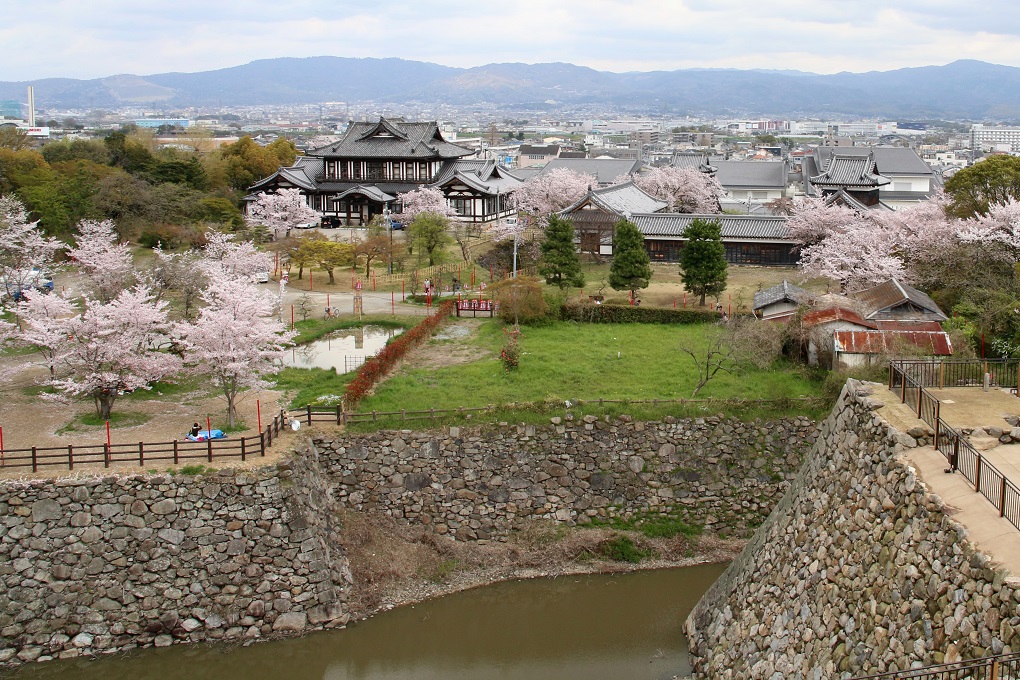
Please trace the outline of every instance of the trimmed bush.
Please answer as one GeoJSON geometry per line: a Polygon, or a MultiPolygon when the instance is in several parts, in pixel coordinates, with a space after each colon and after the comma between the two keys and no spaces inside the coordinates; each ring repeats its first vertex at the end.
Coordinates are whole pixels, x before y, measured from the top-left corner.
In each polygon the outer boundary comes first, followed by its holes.
{"type": "Polygon", "coordinates": [[[346,410],[353,409],[378,381],[382,379],[407,352],[430,337],[451,315],[455,306],[455,300],[442,301],[434,315],[428,316],[421,322],[389,343],[374,357],[370,357],[359,369],[355,378],[348,384],[343,396],[346,410]]]}
{"type": "Polygon", "coordinates": [[[700,324],[718,321],[722,316],[718,313],[710,310],[676,309],[623,305],[575,303],[564,304],[561,308],[561,316],[562,320],[595,323],[636,323],[659,324],[700,324]]]}

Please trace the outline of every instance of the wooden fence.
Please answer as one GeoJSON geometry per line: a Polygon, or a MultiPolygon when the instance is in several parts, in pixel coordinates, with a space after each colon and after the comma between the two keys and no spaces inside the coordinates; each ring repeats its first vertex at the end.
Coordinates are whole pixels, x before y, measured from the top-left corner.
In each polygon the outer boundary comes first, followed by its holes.
{"type": "Polygon", "coordinates": [[[177,465],[184,461],[202,461],[211,463],[220,460],[238,458],[243,461],[256,456],[263,457],[289,421],[283,410],[256,436],[210,440],[199,442],[186,439],[167,442],[143,442],[124,444],[67,445],[58,447],[33,447],[25,449],[7,449],[0,451],[0,470],[30,469],[34,472],[50,467],[65,467],[73,471],[76,466],[101,465],[105,468],[120,464],[143,466],[160,463],[177,465]]]}

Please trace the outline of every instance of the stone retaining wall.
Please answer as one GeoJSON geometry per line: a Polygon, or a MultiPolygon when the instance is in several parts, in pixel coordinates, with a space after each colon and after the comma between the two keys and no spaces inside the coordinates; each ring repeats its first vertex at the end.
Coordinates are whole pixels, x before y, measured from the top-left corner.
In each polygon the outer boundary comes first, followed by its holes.
{"type": "Polygon", "coordinates": [[[249,472],[226,471],[205,477],[151,476],[8,482],[0,486],[0,661],[9,663],[131,649],[143,645],[167,646],[175,642],[252,639],[347,622],[343,604],[351,575],[336,541],[336,528],[326,524],[328,503],[321,474],[315,474],[314,456],[279,467],[249,472]]]}
{"type": "Polygon", "coordinates": [[[696,677],[714,679],[844,678],[922,666],[1020,649],[1020,585],[992,566],[988,557],[976,551],[964,528],[955,522],[940,499],[929,493],[900,453],[917,441],[891,428],[873,411],[879,407],[862,384],[851,380],[829,418],[820,427],[818,441],[788,492],[739,557],[706,594],[685,623],[696,677]]]}
{"type": "Polygon", "coordinates": [[[547,426],[511,426],[470,430],[453,427],[443,434],[395,431],[335,440],[314,440],[335,483],[334,494],[340,503],[359,510],[380,511],[405,520],[434,526],[435,532],[463,539],[501,539],[524,522],[538,517],[571,525],[612,517],[649,513],[668,513],[716,531],[748,536],[771,510],[814,439],[815,423],[805,418],[749,423],[726,418],[674,419],[651,423],[585,417],[581,422],[555,418],[547,426]]]}
{"type": "Polygon", "coordinates": [[[716,417],[648,423],[588,418],[579,421],[555,419],[546,427],[504,426],[435,432],[400,431],[314,442],[307,451],[275,467],[200,476],[132,476],[0,483],[0,663],[9,664],[207,640],[247,640],[345,624],[353,582],[341,545],[340,507],[384,513],[462,540],[499,539],[536,517],[569,525],[600,518],[666,512],[721,532],[749,535],[771,509],[814,440],[816,425],[806,418],[750,423],[716,417]]]}

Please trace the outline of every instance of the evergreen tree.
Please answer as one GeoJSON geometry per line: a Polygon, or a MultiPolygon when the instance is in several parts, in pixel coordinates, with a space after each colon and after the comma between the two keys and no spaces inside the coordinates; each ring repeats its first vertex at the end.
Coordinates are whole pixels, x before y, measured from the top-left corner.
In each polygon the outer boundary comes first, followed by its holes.
{"type": "Polygon", "coordinates": [[[613,260],[610,271],[609,284],[614,290],[629,290],[634,298],[637,289],[647,287],[652,276],[649,257],[645,249],[643,236],[634,223],[622,218],[614,226],[613,260]]]}
{"type": "Polygon", "coordinates": [[[698,218],[693,220],[683,233],[683,237],[686,241],[680,255],[680,272],[682,281],[686,289],[700,296],[700,305],[705,306],[707,294],[716,295],[725,290],[727,277],[727,263],[725,257],[725,248],[721,238],[721,224],[716,220],[709,221],[698,218]]]}
{"type": "Polygon", "coordinates": [[[582,287],[585,283],[580,264],[580,260],[574,244],[574,229],[571,221],[554,215],[549,217],[544,239],[541,245],[542,261],[538,270],[548,284],[556,284],[562,289],[569,286],[582,287]]]}

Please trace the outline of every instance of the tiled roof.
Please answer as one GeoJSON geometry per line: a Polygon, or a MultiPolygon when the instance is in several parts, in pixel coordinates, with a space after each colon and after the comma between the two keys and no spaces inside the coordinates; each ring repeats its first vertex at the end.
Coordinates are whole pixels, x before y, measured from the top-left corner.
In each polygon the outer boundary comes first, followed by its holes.
{"type": "Polygon", "coordinates": [[[941,331],[897,331],[867,330],[865,331],[834,331],[834,348],[836,352],[856,354],[878,354],[895,352],[902,342],[924,350],[928,355],[945,356],[953,354],[949,335],[941,331]]]}
{"type": "Polygon", "coordinates": [[[338,201],[349,195],[356,194],[361,194],[366,196],[377,202],[387,203],[396,200],[396,196],[385,192],[375,185],[357,185],[346,190],[337,195],[333,200],[338,201]]]}
{"type": "Polygon", "coordinates": [[[824,167],[833,154],[848,156],[873,156],[878,173],[886,176],[897,175],[932,175],[933,171],[929,165],[912,149],[904,147],[880,146],[868,147],[819,147],[815,150],[815,154],[819,161],[819,165],[824,167]]]}
{"type": "Polygon", "coordinates": [[[677,151],[673,155],[670,161],[670,165],[677,168],[684,169],[697,170],[704,173],[714,175],[718,168],[711,164],[708,155],[701,152],[677,151]]]}
{"type": "Polygon", "coordinates": [[[652,197],[631,182],[627,182],[623,184],[591,190],[581,199],[561,212],[562,215],[569,215],[582,205],[589,202],[598,205],[608,212],[621,216],[630,216],[636,213],[653,213],[667,207],[668,203],[652,197]]]}
{"type": "Polygon", "coordinates": [[[904,318],[904,312],[897,312],[893,308],[908,303],[922,310],[915,315],[934,320],[945,320],[947,317],[933,300],[926,294],[896,279],[891,279],[875,287],[855,293],[851,296],[862,303],[867,310],[865,314],[867,319],[886,318],[891,319],[904,318]]]}
{"type": "Polygon", "coordinates": [[[542,173],[558,168],[565,168],[578,173],[594,175],[600,184],[609,184],[622,175],[627,175],[635,173],[640,169],[642,164],[640,160],[618,159],[580,159],[559,158],[550,160],[542,171],[542,173]]]}
{"type": "Polygon", "coordinates": [[[323,192],[344,192],[350,189],[362,186],[376,186],[381,191],[393,195],[404,193],[420,188],[423,185],[416,183],[403,183],[375,182],[370,185],[356,182],[323,182],[318,185],[319,190],[323,192]]]}
{"type": "Polygon", "coordinates": [[[376,123],[370,122],[352,123],[339,141],[308,152],[308,156],[327,157],[366,158],[434,159],[456,158],[472,154],[471,150],[445,141],[436,122],[398,122],[383,119],[376,123]]]}
{"type": "Polygon", "coordinates": [[[519,148],[519,155],[558,156],[560,149],[559,145],[551,144],[536,145],[532,144],[521,144],[519,148]]]}
{"type": "Polygon", "coordinates": [[[785,189],[787,184],[787,177],[788,169],[786,163],[781,161],[716,161],[715,166],[717,170],[715,177],[725,189],[737,188],[762,189],[785,189]]]}
{"type": "Polygon", "coordinates": [[[755,293],[753,300],[753,309],[758,310],[769,305],[783,301],[788,301],[799,304],[806,301],[810,296],[809,292],[789,283],[785,278],[782,283],[755,293]]]}
{"type": "Polygon", "coordinates": [[[654,214],[632,214],[631,219],[645,237],[681,237],[684,231],[693,220],[698,218],[710,221],[719,221],[721,226],[721,235],[724,240],[765,240],[791,242],[787,224],[787,216],[757,215],[693,214],[667,213],[656,213],[654,214]]]}
{"type": "Polygon", "coordinates": [[[809,178],[810,182],[817,186],[831,187],[874,188],[888,184],[890,180],[876,173],[874,159],[869,155],[834,153],[823,173],[809,178]]]}

